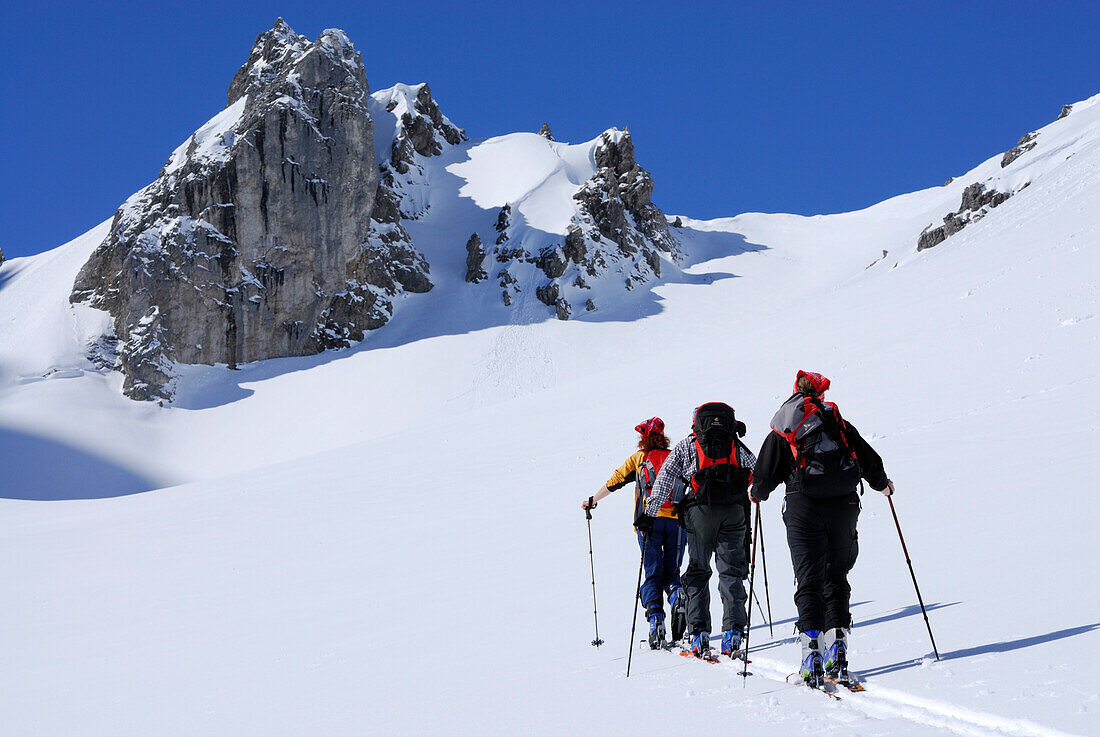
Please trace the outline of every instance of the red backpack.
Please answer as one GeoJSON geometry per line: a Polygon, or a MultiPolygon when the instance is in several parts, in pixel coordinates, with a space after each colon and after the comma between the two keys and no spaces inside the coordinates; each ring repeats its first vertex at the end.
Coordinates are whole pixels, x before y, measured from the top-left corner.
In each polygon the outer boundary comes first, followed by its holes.
{"type": "MultiPolygon", "coordinates": [[[[662,466],[670,451],[665,449],[654,449],[645,453],[636,473],[636,497],[635,516],[637,517],[639,511],[644,509],[653,489],[656,478],[662,466]]],[[[670,499],[662,505],[662,509],[674,507],[670,499]]]]}

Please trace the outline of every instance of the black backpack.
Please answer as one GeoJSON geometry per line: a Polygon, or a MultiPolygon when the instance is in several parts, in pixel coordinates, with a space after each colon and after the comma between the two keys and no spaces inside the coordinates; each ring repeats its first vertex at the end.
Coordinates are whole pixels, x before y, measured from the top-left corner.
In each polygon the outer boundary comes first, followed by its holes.
{"type": "Polygon", "coordinates": [[[740,503],[747,499],[747,492],[751,471],[740,466],[737,436],[745,433],[745,426],[736,419],[734,410],[728,405],[718,402],[710,402],[702,405],[696,409],[692,425],[694,445],[698,457],[697,468],[691,478],[691,491],[688,496],[689,503],[698,503],[722,505],[740,503]]]}

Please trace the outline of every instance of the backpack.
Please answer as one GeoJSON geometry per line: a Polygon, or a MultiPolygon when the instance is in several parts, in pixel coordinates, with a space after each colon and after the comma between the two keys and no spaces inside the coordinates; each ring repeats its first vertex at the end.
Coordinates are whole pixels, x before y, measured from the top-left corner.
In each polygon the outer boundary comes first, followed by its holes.
{"type": "Polygon", "coordinates": [[[852,493],[861,482],[862,475],[856,455],[848,442],[844,431],[845,423],[835,403],[824,402],[815,396],[809,396],[799,393],[788,399],[773,418],[772,429],[788,441],[794,461],[794,466],[787,485],[811,498],[822,499],[842,496],[852,493]]]}
{"type": "Polygon", "coordinates": [[[736,419],[734,410],[724,403],[712,402],[697,407],[693,418],[692,437],[697,457],[697,468],[691,477],[691,491],[687,493],[686,500],[689,504],[705,504],[724,505],[741,503],[746,500],[751,471],[740,466],[737,435],[744,428],[736,419]]]}
{"type": "MultiPolygon", "coordinates": [[[[654,483],[661,468],[670,451],[663,449],[654,449],[645,453],[636,473],[635,519],[644,508],[653,490],[654,483]]],[[[665,503],[661,508],[672,507],[671,499],[665,503]]]]}

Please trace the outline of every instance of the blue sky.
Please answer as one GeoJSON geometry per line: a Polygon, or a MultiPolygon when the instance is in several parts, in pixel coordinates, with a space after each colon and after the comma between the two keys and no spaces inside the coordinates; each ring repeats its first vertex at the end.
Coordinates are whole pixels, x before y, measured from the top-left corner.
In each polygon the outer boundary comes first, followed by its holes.
{"type": "Polygon", "coordinates": [[[1100,93],[1100,4],[1088,2],[739,3],[429,2],[412,3],[322,2],[281,6],[265,3],[23,3],[1,6],[0,83],[0,246],[8,257],[47,251],[108,218],[125,198],[152,180],[172,150],[224,106],[227,86],[257,36],[282,15],[297,32],[314,38],[326,27],[344,28],[362,53],[372,89],[427,81],[446,114],[474,139],[537,128],[547,120],[559,141],[588,141],[610,126],[630,126],[640,163],[655,175],[654,199],[666,212],[708,219],[751,211],[815,214],[856,210],[897,194],[933,186],[1012,146],[1021,135],[1054,120],[1062,105],[1100,93]]]}

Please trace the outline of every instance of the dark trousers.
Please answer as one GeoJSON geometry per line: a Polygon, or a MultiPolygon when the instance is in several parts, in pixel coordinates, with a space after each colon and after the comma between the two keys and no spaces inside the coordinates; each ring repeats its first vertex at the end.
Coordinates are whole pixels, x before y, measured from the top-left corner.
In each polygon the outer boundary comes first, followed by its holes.
{"type": "Polygon", "coordinates": [[[718,588],[723,607],[723,630],[744,629],[747,623],[746,606],[747,597],[743,581],[746,576],[748,565],[745,546],[747,523],[744,507],[740,504],[727,505],[700,505],[687,508],[686,517],[689,563],[683,577],[684,587],[688,595],[688,632],[704,631],[710,634],[711,626],[709,580],[711,576],[710,558],[714,556],[719,578],[718,588]]]}
{"type": "Polygon", "coordinates": [[[799,631],[822,630],[850,626],[851,618],[849,610],[851,589],[846,576],[854,566],[858,553],[857,519],[861,508],[857,493],[830,499],[811,499],[798,492],[785,495],[783,514],[796,582],[795,601],[799,616],[797,624],[799,631]]]}
{"type": "Polygon", "coordinates": [[[665,517],[659,517],[654,520],[654,528],[648,535],[643,546],[643,536],[638,532],[638,539],[642,552],[642,560],[645,576],[640,592],[641,600],[646,609],[646,614],[663,613],[663,601],[662,592],[668,593],[681,585],[680,570],[684,548],[684,532],[677,520],[665,517]]]}

